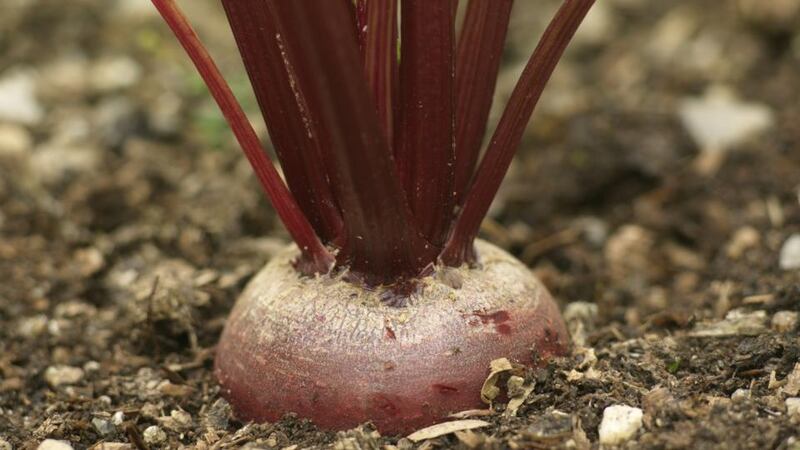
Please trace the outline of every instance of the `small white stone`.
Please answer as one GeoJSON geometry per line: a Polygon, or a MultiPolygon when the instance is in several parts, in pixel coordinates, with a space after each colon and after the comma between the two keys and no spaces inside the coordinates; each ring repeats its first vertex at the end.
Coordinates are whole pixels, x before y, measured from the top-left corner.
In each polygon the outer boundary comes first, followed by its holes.
{"type": "Polygon", "coordinates": [[[92,147],[81,144],[60,145],[51,143],[46,143],[39,147],[31,158],[31,169],[37,177],[47,183],[56,183],[61,181],[70,174],[79,174],[93,171],[100,163],[100,156],[97,150],[92,147]]]}
{"type": "Polygon", "coordinates": [[[34,77],[31,72],[25,71],[17,71],[3,77],[0,81],[0,121],[5,121],[29,125],[33,125],[39,123],[44,116],[44,112],[35,95],[35,84],[34,77]]]}
{"type": "Polygon", "coordinates": [[[800,417],[800,397],[790,397],[785,400],[785,404],[787,409],[787,415],[791,417],[794,416],[800,417]]]}
{"type": "Polygon", "coordinates": [[[0,439],[0,450],[13,450],[13,448],[11,444],[7,441],[1,438],[0,439]]]}
{"type": "Polygon", "coordinates": [[[103,436],[107,436],[115,432],[116,429],[114,423],[113,425],[110,421],[98,418],[93,418],[91,422],[95,429],[103,436]]]}
{"type": "Polygon", "coordinates": [[[46,315],[38,315],[26,318],[20,320],[17,326],[17,330],[20,335],[27,338],[34,338],[40,336],[47,331],[48,319],[46,315]]]}
{"type": "Polygon", "coordinates": [[[784,243],[780,252],[780,268],[784,270],[793,270],[800,269],[800,234],[792,234],[784,243]]]}
{"type": "Polygon", "coordinates": [[[759,232],[754,227],[746,226],[739,229],[735,232],[727,245],[726,250],[727,256],[734,259],[738,259],[746,251],[757,246],[761,239],[759,232]]]}
{"type": "Polygon", "coordinates": [[[116,411],[112,416],[111,420],[114,425],[119,426],[125,421],[125,416],[124,412],[120,411],[116,411]]]}
{"type": "Polygon", "coordinates": [[[794,311],[778,311],[773,316],[771,322],[771,326],[774,331],[785,333],[796,329],[798,322],[798,313],[794,311]]]}
{"type": "Polygon", "coordinates": [[[715,86],[710,88],[702,98],[685,99],[682,103],[679,110],[679,115],[684,126],[703,152],[723,152],[771,126],[774,120],[772,110],[765,105],[754,103],[749,103],[738,100],[729,89],[719,86],[715,86]]]}
{"type": "Polygon", "coordinates": [[[750,398],[751,394],[749,389],[739,388],[731,394],[731,398],[734,402],[738,402],[743,401],[749,398],[750,398]]]}
{"type": "Polygon", "coordinates": [[[33,140],[29,132],[23,127],[19,125],[7,124],[0,124],[0,157],[7,156],[18,157],[23,155],[31,149],[33,140]]]}
{"type": "Polygon", "coordinates": [[[84,376],[84,372],[81,368],[63,365],[49,366],[45,372],[44,377],[48,384],[53,387],[57,387],[63,385],[70,385],[75,384],[82,380],[84,376]]]}
{"type": "Polygon", "coordinates": [[[606,408],[603,412],[603,417],[598,431],[600,443],[606,445],[617,445],[627,441],[633,437],[642,426],[643,413],[641,409],[624,405],[614,405],[606,408]]]}
{"type": "Polygon", "coordinates": [[[157,445],[163,443],[167,438],[166,433],[159,427],[154,425],[145,429],[143,433],[143,438],[146,443],[152,445],[157,445]]]}
{"type": "Polygon", "coordinates": [[[191,426],[193,421],[191,416],[188,412],[181,410],[171,410],[170,416],[175,422],[177,424],[182,427],[187,428],[191,426]]]}
{"type": "Polygon", "coordinates": [[[130,87],[137,83],[141,77],[142,71],[141,66],[135,61],[128,57],[116,57],[99,61],[92,69],[90,76],[91,81],[94,88],[100,91],[110,91],[122,89],[130,87]]]}
{"type": "Polygon", "coordinates": [[[73,447],[68,442],[59,440],[47,439],[42,441],[37,448],[37,450],[73,450],[73,447]]]}
{"type": "Polygon", "coordinates": [[[101,442],[91,447],[92,450],[133,450],[133,446],[127,443],[113,442],[101,442]]]}
{"type": "Polygon", "coordinates": [[[99,370],[100,370],[101,366],[99,362],[95,361],[89,361],[85,363],[83,367],[84,371],[89,372],[95,372],[99,370]]]}

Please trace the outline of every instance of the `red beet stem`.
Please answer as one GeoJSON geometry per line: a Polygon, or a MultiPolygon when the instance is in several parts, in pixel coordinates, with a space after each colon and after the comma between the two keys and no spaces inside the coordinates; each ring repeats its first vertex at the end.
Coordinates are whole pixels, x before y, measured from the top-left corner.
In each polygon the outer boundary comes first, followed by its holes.
{"type": "Polygon", "coordinates": [[[455,186],[457,204],[461,202],[474,173],[479,156],[489,114],[501,61],[513,0],[471,0],[468,4],[458,43],[456,61],[456,113],[456,148],[455,186]]]}
{"type": "Polygon", "coordinates": [[[412,220],[391,156],[391,152],[380,126],[363,71],[357,41],[349,27],[351,10],[346,4],[337,1],[294,0],[265,2],[276,19],[300,84],[306,94],[311,109],[331,136],[325,157],[334,190],[343,213],[346,240],[337,257],[338,262],[364,277],[368,283],[392,283],[401,278],[417,276],[435,257],[436,250],[420,237],[412,220]]]}
{"type": "Polygon", "coordinates": [[[291,78],[293,71],[291,67],[287,67],[285,57],[276,39],[277,29],[261,0],[223,0],[223,4],[263,115],[289,187],[303,212],[324,242],[332,243],[342,233],[343,221],[327,177],[327,172],[322,160],[323,133],[308,112],[308,107],[297,82],[291,78]]]}
{"type": "Polygon", "coordinates": [[[308,220],[304,215],[263,150],[256,134],[238,102],[205,48],[177,5],[173,0],[151,0],[189,56],[207,85],[250,163],[267,196],[292,237],[301,249],[304,259],[302,266],[308,272],[327,273],[333,262],[333,258],[317,236],[308,220]]]}
{"type": "MultiPolygon", "coordinates": [[[[364,62],[366,77],[374,98],[379,118],[388,142],[392,143],[394,134],[394,102],[395,86],[397,78],[397,0],[371,0],[364,5],[366,19],[363,30],[365,43],[364,62]]],[[[359,0],[359,9],[365,0],[359,0]]]]}
{"type": "Polygon", "coordinates": [[[454,130],[454,14],[454,0],[403,0],[401,8],[401,36],[402,40],[400,70],[401,84],[400,129],[395,152],[398,164],[398,169],[417,224],[433,245],[443,246],[453,218],[454,197],[453,191],[455,155],[454,130]]]}
{"type": "Polygon", "coordinates": [[[473,242],[478,233],[481,221],[487,212],[522,138],[525,128],[546,84],[563,52],[583,19],[593,4],[595,0],[565,0],[558,12],[545,31],[543,36],[525,68],[513,92],[465,199],[464,205],[441,257],[446,264],[458,265],[472,257],[473,242]]]}
{"type": "Polygon", "coordinates": [[[368,24],[368,8],[372,8],[372,3],[376,0],[354,0],[354,3],[351,3],[356,24],[356,30],[359,47],[362,53],[362,55],[365,54],[366,48],[368,24]]]}

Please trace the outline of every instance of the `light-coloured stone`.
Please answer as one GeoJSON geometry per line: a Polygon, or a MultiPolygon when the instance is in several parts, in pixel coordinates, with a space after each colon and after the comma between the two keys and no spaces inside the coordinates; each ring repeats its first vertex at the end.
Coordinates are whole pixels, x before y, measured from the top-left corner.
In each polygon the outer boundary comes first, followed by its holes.
{"type": "Polygon", "coordinates": [[[45,439],[47,440],[42,441],[37,448],[37,450],[74,450],[71,444],[65,441],[59,440],[49,439],[45,439]]]}
{"type": "Polygon", "coordinates": [[[793,234],[785,241],[781,249],[779,263],[781,269],[786,270],[793,270],[800,269],[800,234],[793,234]]]}
{"type": "Polygon", "coordinates": [[[771,322],[771,326],[773,330],[782,333],[792,331],[797,328],[798,320],[798,313],[794,311],[778,311],[773,316],[771,322]]]}
{"type": "Polygon", "coordinates": [[[47,330],[48,320],[47,316],[41,314],[34,316],[20,319],[17,326],[17,331],[20,336],[27,338],[35,338],[44,334],[47,330]]]}
{"type": "Polygon", "coordinates": [[[748,399],[751,397],[751,393],[749,389],[740,388],[740,389],[735,390],[731,395],[731,399],[735,402],[740,402],[748,399]]]}
{"type": "Polygon", "coordinates": [[[606,408],[603,412],[603,417],[599,429],[599,439],[601,444],[608,445],[617,445],[625,442],[631,439],[642,426],[643,413],[641,409],[624,405],[614,405],[606,408]]]}
{"type": "Polygon", "coordinates": [[[633,286],[639,285],[643,279],[647,279],[648,271],[652,265],[650,260],[655,242],[652,232],[642,227],[632,224],[622,226],[608,238],[604,251],[604,255],[607,262],[611,276],[617,281],[633,286]]]}
{"type": "Polygon", "coordinates": [[[90,447],[90,450],[133,450],[133,446],[131,444],[118,442],[102,442],[90,447]]]}
{"type": "Polygon", "coordinates": [[[132,86],[140,80],[142,72],[141,66],[135,61],[128,57],[119,56],[112,58],[100,60],[92,69],[90,73],[91,83],[92,87],[100,91],[112,91],[127,88],[132,86]]]}
{"type": "Polygon", "coordinates": [[[679,108],[679,116],[683,124],[702,152],[723,152],[772,126],[774,121],[774,114],[768,106],[761,104],[741,101],[727,88],[720,86],[712,86],[702,98],[685,99],[679,108]]]}
{"type": "Polygon", "coordinates": [[[694,329],[689,335],[696,337],[714,337],[744,335],[753,336],[764,333],[767,329],[767,316],[765,311],[759,310],[750,312],[740,309],[736,309],[728,312],[723,320],[712,322],[701,322],[696,324],[694,329]]]}
{"type": "Polygon", "coordinates": [[[28,125],[34,125],[40,122],[44,115],[43,109],[36,97],[35,91],[36,87],[35,78],[32,72],[28,71],[15,71],[11,73],[3,75],[0,79],[0,121],[4,121],[28,125]]]}
{"type": "Polygon", "coordinates": [[[49,366],[45,371],[44,377],[48,384],[53,387],[76,384],[84,378],[84,372],[81,368],[63,365],[49,366]]]}
{"type": "Polygon", "coordinates": [[[125,416],[124,412],[120,411],[116,411],[112,416],[111,422],[115,425],[118,426],[122,425],[122,424],[125,420],[125,416]]]}
{"type": "Polygon", "coordinates": [[[0,157],[19,157],[23,155],[31,149],[33,140],[29,132],[23,127],[19,125],[9,124],[4,124],[0,123],[0,157]]]}
{"type": "Polygon", "coordinates": [[[791,417],[800,417],[800,397],[788,397],[785,401],[787,411],[787,415],[791,417]]]}
{"type": "Polygon", "coordinates": [[[116,428],[110,421],[103,419],[95,417],[91,422],[93,426],[97,431],[99,433],[103,436],[107,436],[115,432],[116,428]]]}
{"type": "Polygon", "coordinates": [[[162,443],[166,441],[167,437],[166,433],[158,426],[153,425],[145,429],[143,433],[143,438],[145,442],[150,445],[157,445],[162,443]]]}
{"type": "Polygon", "coordinates": [[[40,147],[33,155],[31,161],[31,167],[38,178],[48,183],[56,183],[61,181],[70,174],[79,174],[92,171],[100,164],[100,156],[96,149],[80,144],[72,144],[62,145],[55,143],[47,143],[40,147]]]}
{"type": "Polygon", "coordinates": [[[726,252],[728,256],[733,259],[737,259],[743,255],[745,251],[758,245],[761,239],[759,232],[755,228],[748,226],[737,229],[726,246],[726,252]]]}
{"type": "Polygon", "coordinates": [[[0,450],[13,450],[13,448],[11,444],[7,441],[1,438],[0,439],[0,450]]]}

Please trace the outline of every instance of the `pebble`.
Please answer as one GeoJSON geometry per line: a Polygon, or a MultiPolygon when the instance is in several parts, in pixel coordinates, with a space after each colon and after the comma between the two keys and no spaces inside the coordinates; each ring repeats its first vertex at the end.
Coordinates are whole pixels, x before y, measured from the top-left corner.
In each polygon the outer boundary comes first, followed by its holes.
{"type": "Polygon", "coordinates": [[[158,15],[157,10],[148,2],[140,0],[119,0],[115,5],[111,12],[118,14],[121,18],[128,19],[145,19],[154,17],[158,15]]]}
{"type": "Polygon", "coordinates": [[[85,93],[87,82],[87,63],[86,58],[81,55],[69,55],[53,61],[42,70],[42,76],[40,88],[43,95],[47,98],[77,98],[85,93]]]}
{"type": "Polygon", "coordinates": [[[18,322],[17,331],[22,337],[29,338],[35,338],[43,334],[47,331],[48,317],[42,314],[22,319],[18,322]]]}
{"type": "Polygon", "coordinates": [[[786,270],[793,270],[800,269],[800,234],[793,234],[785,241],[781,249],[779,263],[781,269],[786,270]]]}
{"type": "Polygon", "coordinates": [[[42,441],[37,448],[37,450],[73,450],[73,447],[68,442],[59,440],[47,439],[42,441]]]}
{"type": "Polygon", "coordinates": [[[787,411],[787,415],[792,416],[796,416],[800,417],[800,397],[788,397],[785,401],[787,411]]]}
{"type": "Polygon", "coordinates": [[[784,333],[792,331],[797,328],[798,320],[798,313],[794,311],[778,311],[773,316],[771,320],[771,328],[777,332],[784,333]]]}
{"type": "Polygon", "coordinates": [[[680,105],[678,114],[684,126],[702,152],[707,153],[723,152],[772,126],[774,121],[773,111],[765,104],[745,102],[740,100],[727,88],[720,86],[711,86],[703,97],[685,99],[680,105]]]}
{"type": "Polygon", "coordinates": [[[749,389],[739,388],[734,391],[731,395],[731,399],[735,402],[740,402],[745,400],[751,397],[751,393],[749,389]]]}
{"type": "Polygon", "coordinates": [[[118,426],[122,425],[125,420],[125,416],[124,412],[120,411],[116,411],[112,416],[112,420],[111,418],[112,423],[116,426],[118,426]]]}
{"type": "Polygon", "coordinates": [[[57,387],[63,385],[71,385],[80,382],[84,377],[84,372],[81,368],[63,365],[49,366],[45,372],[44,377],[48,384],[53,387],[57,387]]]}
{"type": "Polygon", "coordinates": [[[749,249],[756,247],[759,243],[761,239],[759,232],[754,228],[750,226],[745,226],[736,230],[726,247],[727,256],[733,259],[738,259],[749,249]]]}
{"type": "Polygon", "coordinates": [[[44,113],[42,107],[36,98],[35,89],[36,84],[32,72],[26,71],[16,71],[6,75],[0,79],[0,121],[5,121],[27,125],[34,125],[38,123],[43,119],[44,113]]]}
{"type": "Polygon", "coordinates": [[[105,92],[123,89],[133,86],[140,80],[142,73],[142,69],[140,65],[130,57],[120,56],[101,60],[91,69],[90,78],[92,87],[98,91],[105,92]]]}
{"type": "Polygon", "coordinates": [[[574,45],[595,45],[604,42],[614,37],[614,31],[618,29],[617,25],[615,22],[616,15],[606,2],[598,2],[589,12],[586,16],[581,26],[574,36],[574,45]]]}
{"type": "Polygon", "coordinates": [[[580,231],[584,239],[590,244],[596,247],[602,247],[608,238],[609,234],[609,227],[607,223],[599,217],[588,216],[577,219],[574,224],[580,231]]]}
{"type": "Polygon", "coordinates": [[[31,162],[31,167],[37,177],[48,183],[58,183],[71,174],[79,174],[93,171],[100,163],[100,156],[97,150],[84,144],[72,144],[62,145],[58,143],[48,143],[41,146],[33,155],[31,162]]]}
{"type": "Polygon", "coordinates": [[[652,267],[650,260],[655,242],[653,233],[637,225],[627,224],[619,228],[607,241],[604,253],[612,278],[617,281],[623,281],[627,284],[636,284],[648,276],[648,269],[652,267]]]}
{"type": "Polygon", "coordinates": [[[598,307],[595,303],[580,301],[570,303],[565,307],[563,315],[565,321],[569,322],[572,321],[581,321],[589,324],[593,324],[597,318],[598,314],[598,307]]]}
{"type": "Polygon", "coordinates": [[[0,124],[0,157],[10,156],[11,157],[19,157],[30,150],[32,146],[33,140],[29,132],[23,127],[19,125],[9,124],[0,124]]]}
{"type": "Polygon", "coordinates": [[[167,438],[166,434],[159,426],[153,425],[145,429],[143,433],[143,438],[146,443],[152,445],[157,445],[163,443],[167,438]]]}
{"type": "Polygon", "coordinates": [[[765,2],[762,0],[738,0],[737,4],[741,16],[749,21],[767,28],[771,30],[791,30],[795,29],[798,17],[800,19],[800,0],[772,0],[765,2]]]}
{"type": "Polygon", "coordinates": [[[73,260],[80,275],[84,277],[88,277],[100,271],[105,265],[105,258],[101,251],[94,247],[88,247],[77,250],[74,254],[73,260]]]}
{"type": "Polygon", "coordinates": [[[696,324],[694,329],[689,336],[698,337],[715,337],[745,335],[748,336],[755,336],[761,334],[766,331],[767,317],[766,312],[762,310],[752,311],[752,312],[741,309],[735,309],[728,312],[725,316],[724,320],[708,323],[702,322],[696,324]]]}
{"type": "Polygon", "coordinates": [[[0,450],[13,450],[13,448],[11,444],[5,440],[1,438],[0,439],[0,450]]]}
{"type": "Polygon", "coordinates": [[[158,97],[147,106],[147,122],[149,127],[158,133],[169,135],[179,132],[182,122],[182,99],[177,95],[171,92],[167,92],[158,97]]]}
{"type": "Polygon", "coordinates": [[[103,436],[107,436],[112,434],[116,431],[116,427],[110,421],[98,418],[93,418],[91,422],[95,429],[103,436]]]}
{"type": "MultiPolygon", "coordinates": [[[[83,366],[83,370],[86,372],[96,372],[100,370],[101,366],[99,362],[95,361],[87,361],[83,366]]],[[[101,396],[97,399],[99,399],[104,402],[106,402],[105,398],[108,398],[108,403],[110,403],[110,399],[106,396],[101,396]]]]}
{"type": "Polygon", "coordinates": [[[161,425],[170,430],[179,432],[190,428],[193,423],[192,416],[187,412],[180,410],[172,410],[169,416],[165,416],[158,419],[161,425]]]}
{"type": "Polygon", "coordinates": [[[624,405],[613,405],[604,409],[601,423],[598,431],[599,435],[600,444],[605,445],[617,445],[625,442],[632,438],[642,426],[643,413],[641,409],[624,405]]]}

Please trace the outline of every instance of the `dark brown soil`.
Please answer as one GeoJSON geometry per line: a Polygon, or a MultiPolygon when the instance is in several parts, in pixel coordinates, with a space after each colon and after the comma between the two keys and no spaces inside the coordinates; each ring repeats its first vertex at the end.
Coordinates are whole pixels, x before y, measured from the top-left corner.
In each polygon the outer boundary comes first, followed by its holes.
{"type": "MultiPolygon", "coordinates": [[[[800,270],[779,264],[785,241],[800,230],[800,7],[799,1],[603,0],[583,29],[550,84],[483,235],[517,255],[537,272],[565,309],[576,346],[572,356],[529,375],[536,387],[514,418],[498,412],[481,418],[492,426],[418,443],[370,432],[369,426],[336,435],[289,416],[277,424],[247,425],[232,417],[212,374],[213,349],[230,308],[244,285],[287,239],[202,85],[145,0],[3,0],[0,17],[0,81],[14,74],[33,82],[43,117],[0,117],[0,448],[33,449],[45,438],[69,441],[76,450],[105,443],[130,443],[105,448],[335,448],[339,449],[599,447],[598,428],[606,406],[621,404],[644,409],[643,426],[626,445],[637,448],[797,448],[799,416],[788,413],[785,398],[798,396],[800,343],[795,317],[800,308],[800,270]],[[745,103],[759,104],[772,114],[769,128],[726,147],[714,163],[680,122],[683,102],[723,84],[745,103]]],[[[185,2],[253,118],[258,116],[223,18],[211,2],[185,2]]],[[[497,94],[502,102],[556,1],[520,1],[515,13],[507,66],[497,94]]]]}

